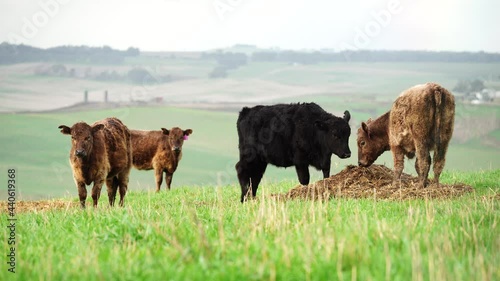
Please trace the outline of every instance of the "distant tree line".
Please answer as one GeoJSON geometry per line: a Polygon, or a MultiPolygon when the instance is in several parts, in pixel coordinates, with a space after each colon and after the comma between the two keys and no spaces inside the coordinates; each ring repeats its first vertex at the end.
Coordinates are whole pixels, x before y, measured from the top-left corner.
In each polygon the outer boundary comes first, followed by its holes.
{"type": "Polygon", "coordinates": [[[15,45],[4,42],[0,44],[0,64],[10,64],[26,62],[42,62],[46,61],[55,62],[76,62],[83,63],[106,64],[118,64],[122,63],[125,57],[139,56],[140,52],[139,49],[131,47],[124,51],[116,50],[107,46],[99,47],[77,46],[61,46],[47,49],[43,49],[21,44],[19,45],[15,45]]]}
{"type": "MultiPolygon", "coordinates": [[[[250,62],[282,62],[306,64],[312,64],[324,62],[343,62],[347,61],[358,62],[468,62],[479,63],[500,62],[500,54],[483,52],[451,52],[445,51],[441,52],[429,51],[395,51],[373,50],[361,50],[333,52],[329,50],[323,51],[312,51],[272,50],[268,51],[256,51],[249,55],[238,52],[206,52],[201,54],[200,60],[213,59],[219,63],[214,70],[215,76],[219,75],[224,76],[228,70],[235,69],[250,62]]],[[[45,49],[38,48],[22,44],[16,45],[3,42],[0,46],[0,64],[9,64],[25,62],[72,62],[102,64],[121,64],[125,57],[139,56],[140,52],[138,48],[131,47],[124,51],[113,49],[108,46],[99,47],[77,46],[62,46],[45,49]]]]}
{"type": "Polygon", "coordinates": [[[133,67],[125,73],[119,73],[115,70],[106,70],[92,71],[91,66],[84,69],[67,68],[64,64],[59,63],[50,66],[40,65],[33,70],[35,75],[49,76],[64,77],[77,78],[90,79],[102,81],[119,81],[136,84],[146,85],[173,82],[171,81],[183,79],[183,77],[177,77],[170,74],[159,74],[142,67],[133,67]]]}
{"type": "Polygon", "coordinates": [[[486,88],[483,81],[478,79],[473,79],[475,80],[459,80],[453,89],[453,91],[457,92],[466,93],[479,92],[486,88]]]}
{"type": "Polygon", "coordinates": [[[248,60],[247,55],[243,53],[223,52],[219,51],[214,53],[202,53],[201,59],[214,59],[218,64],[209,74],[209,78],[222,78],[227,77],[227,70],[235,69],[243,65],[247,64],[248,60]]]}
{"type": "Polygon", "coordinates": [[[455,96],[460,100],[474,103],[478,103],[493,102],[496,96],[496,91],[493,89],[488,89],[485,85],[483,80],[477,79],[471,80],[459,80],[453,89],[454,94],[461,93],[455,96]]]}
{"type": "Polygon", "coordinates": [[[422,51],[376,51],[364,50],[333,52],[331,51],[316,51],[312,52],[283,50],[281,51],[259,51],[253,52],[250,56],[244,53],[226,52],[220,51],[208,53],[202,53],[200,59],[204,60],[209,59],[214,60],[218,63],[209,74],[209,78],[223,78],[228,76],[227,70],[235,69],[250,62],[280,62],[304,64],[313,64],[325,62],[428,62],[437,62],[458,63],[462,62],[475,63],[483,63],[500,62],[500,54],[496,53],[476,52],[444,52],[422,51]]]}

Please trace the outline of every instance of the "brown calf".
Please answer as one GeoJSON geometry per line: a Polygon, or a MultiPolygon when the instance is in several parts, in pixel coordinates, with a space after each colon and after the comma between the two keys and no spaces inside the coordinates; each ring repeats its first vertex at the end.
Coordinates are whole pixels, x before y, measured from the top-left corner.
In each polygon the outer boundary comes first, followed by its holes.
{"type": "Polygon", "coordinates": [[[392,150],[394,165],[394,184],[400,179],[404,164],[404,155],[411,159],[416,155],[415,168],[418,174],[420,187],[426,187],[431,163],[430,151],[434,150],[433,163],[434,178],[439,187],[439,177],[444,167],[447,148],[453,133],[455,108],[454,96],[444,88],[434,83],[429,83],[422,85],[417,85],[403,92],[395,101],[390,111],[373,121],[362,122],[361,126],[358,130],[357,142],[358,146],[358,165],[368,167],[385,151],[392,150]]]}
{"type": "Polygon", "coordinates": [[[106,182],[110,206],[114,205],[117,190],[119,189],[120,193],[120,200],[119,205],[123,206],[125,196],[127,191],[130,171],[132,163],[131,139],[129,130],[118,118],[108,118],[90,125],[84,122],[79,122],[70,127],[64,125],[60,125],[61,133],[71,135],[71,147],[69,160],[72,167],[74,179],[78,190],[81,207],[85,209],[85,203],[87,195],[86,185],[94,184],[92,190],[93,206],[97,207],[98,200],[100,196],[102,185],[106,182]]]}
{"type": "Polygon", "coordinates": [[[192,129],[183,130],[177,127],[175,127],[170,130],[163,128],[159,131],[151,131],[131,130],[131,135],[133,151],[133,166],[139,170],[155,170],[156,184],[156,191],[159,192],[162,182],[163,172],[165,172],[165,179],[168,190],[170,189],[173,175],[182,156],[182,147],[183,143],[192,132],[192,129]]]}

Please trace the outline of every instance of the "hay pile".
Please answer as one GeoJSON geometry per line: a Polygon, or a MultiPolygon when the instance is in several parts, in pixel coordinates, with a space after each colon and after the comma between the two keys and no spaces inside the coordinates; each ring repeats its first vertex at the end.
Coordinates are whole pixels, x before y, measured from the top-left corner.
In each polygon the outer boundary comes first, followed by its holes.
{"type": "Polygon", "coordinates": [[[393,171],[385,166],[381,165],[372,165],[369,167],[361,167],[350,165],[339,173],[330,177],[308,185],[309,186],[298,186],[287,193],[276,195],[282,199],[318,199],[327,200],[335,197],[354,198],[366,198],[395,200],[416,199],[425,199],[448,198],[460,196],[466,193],[474,191],[472,187],[461,183],[457,183],[452,185],[448,185],[441,183],[439,188],[431,179],[427,188],[417,188],[418,178],[407,174],[403,173],[401,179],[401,186],[392,186],[393,175],[393,171]]]}

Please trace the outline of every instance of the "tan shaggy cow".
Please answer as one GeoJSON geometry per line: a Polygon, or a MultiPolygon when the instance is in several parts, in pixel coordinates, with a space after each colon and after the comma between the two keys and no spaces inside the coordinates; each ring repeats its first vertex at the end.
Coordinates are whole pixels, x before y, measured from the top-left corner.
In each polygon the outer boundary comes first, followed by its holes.
{"type": "Polygon", "coordinates": [[[439,178],[445,164],[445,155],[453,133],[455,108],[454,96],[446,89],[435,83],[429,83],[422,85],[417,85],[403,92],[395,101],[390,111],[372,121],[363,122],[358,130],[357,142],[358,148],[358,164],[365,167],[369,166],[385,151],[392,150],[394,165],[394,185],[400,179],[404,166],[404,155],[411,159],[416,155],[415,168],[418,174],[420,187],[426,187],[431,163],[430,151],[434,151],[433,160],[433,168],[435,181],[439,187],[439,178]]]}
{"type": "Polygon", "coordinates": [[[191,129],[183,130],[177,126],[169,130],[162,128],[158,131],[153,131],[131,130],[131,135],[133,151],[133,166],[139,170],[149,170],[154,169],[156,181],[156,191],[159,192],[162,183],[163,173],[165,173],[165,179],[168,190],[170,189],[173,175],[182,157],[182,147],[184,142],[193,131],[191,129]]]}
{"type": "Polygon", "coordinates": [[[120,193],[120,200],[119,205],[123,207],[125,195],[127,191],[130,171],[132,164],[131,137],[128,129],[118,118],[108,118],[90,125],[84,122],[79,122],[70,127],[64,125],[60,125],[61,133],[71,136],[71,147],[69,160],[72,167],[74,179],[78,190],[81,207],[85,209],[85,203],[87,195],[86,185],[94,184],[92,190],[93,206],[97,207],[98,201],[103,183],[106,182],[109,200],[109,204],[113,207],[118,188],[120,193]]]}

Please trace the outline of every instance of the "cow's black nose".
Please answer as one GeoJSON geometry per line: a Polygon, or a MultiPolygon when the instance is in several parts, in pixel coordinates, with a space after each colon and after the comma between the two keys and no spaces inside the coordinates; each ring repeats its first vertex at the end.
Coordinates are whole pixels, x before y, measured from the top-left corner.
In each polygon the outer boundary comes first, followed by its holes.
{"type": "Polygon", "coordinates": [[[341,155],[340,158],[345,159],[350,157],[351,155],[351,153],[345,153],[341,155]]]}
{"type": "Polygon", "coordinates": [[[76,150],[75,153],[76,156],[80,157],[84,156],[84,150],[76,150]]]}
{"type": "Polygon", "coordinates": [[[172,149],[176,152],[180,152],[181,148],[179,147],[175,147],[172,149]]]}

